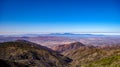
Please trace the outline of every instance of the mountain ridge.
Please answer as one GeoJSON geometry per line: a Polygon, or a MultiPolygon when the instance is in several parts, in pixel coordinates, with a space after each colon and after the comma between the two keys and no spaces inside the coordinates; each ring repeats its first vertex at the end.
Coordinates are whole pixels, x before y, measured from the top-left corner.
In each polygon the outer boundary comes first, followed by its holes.
{"type": "Polygon", "coordinates": [[[69,67],[69,62],[73,61],[71,59],[60,54],[52,50],[48,50],[50,49],[40,45],[38,45],[34,43],[32,43],[28,41],[22,40],[18,40],[16,41],[12,41],[8,42],[0,43],[0,59],[7,63],[11,66],[14,67],[12,66],[19,67],[19,63],[20,64],[30,67],[35,67],[33,66],[40,67],[69,67]],[[14,64],[12,63],[17,63],[17,66],[14,64]]]}

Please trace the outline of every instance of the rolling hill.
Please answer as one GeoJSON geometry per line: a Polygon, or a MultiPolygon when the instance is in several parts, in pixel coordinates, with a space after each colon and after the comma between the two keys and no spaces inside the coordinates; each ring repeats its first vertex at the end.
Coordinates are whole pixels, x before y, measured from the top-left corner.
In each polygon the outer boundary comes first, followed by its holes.
{"type": "Polygon", "coordinates": [[[120,46],[116,45],[112,46],[108,46],[102,47],[94,47],[86,46],[78,48],[79,49],[72,50],[65,52],[61,53],[66,56],[67,56],[73,60],[73,62],[71,62],[71,67],[120,67],[120,46]]]}

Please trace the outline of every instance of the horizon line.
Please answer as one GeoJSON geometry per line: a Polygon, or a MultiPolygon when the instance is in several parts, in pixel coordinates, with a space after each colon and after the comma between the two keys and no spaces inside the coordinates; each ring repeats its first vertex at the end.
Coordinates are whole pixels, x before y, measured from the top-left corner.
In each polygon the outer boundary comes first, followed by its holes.
{"type": "Polygon", "coordinates": [[[29,33],[23,32],[11,32],[7,33],[9,32],[6,33],[0,32],[0,35],[18,35],[31,34],[63,34],[67,33],[74,34],[90,34],[103,35],[120,35],[120,32],[27,32],[29,33]]]}

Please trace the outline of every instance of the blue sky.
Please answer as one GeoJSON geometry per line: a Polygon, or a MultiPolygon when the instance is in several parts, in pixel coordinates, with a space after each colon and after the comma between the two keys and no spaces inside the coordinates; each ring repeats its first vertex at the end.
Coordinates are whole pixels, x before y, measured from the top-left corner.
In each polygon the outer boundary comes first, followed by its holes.
{"type": "Polygon", "coordinates": [[[4,34],[5,33],[10,33],[8,34],[17,33],[48,33],[65,32],[71,32],[76,33],[74,32],[83,33],[120,33],[120,4],[120,0],[0,0],[0,33],[4,34]]]}

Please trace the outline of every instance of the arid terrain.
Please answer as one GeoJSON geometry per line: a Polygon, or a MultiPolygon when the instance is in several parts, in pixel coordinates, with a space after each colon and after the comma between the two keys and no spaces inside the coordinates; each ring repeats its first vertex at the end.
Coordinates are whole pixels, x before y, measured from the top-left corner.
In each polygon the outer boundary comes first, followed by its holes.
{"type": "Polygon", "coordinates": [[[0,39],[1,43],[0,44],[0,67],[6,67],[4,66],[11,67],[120,67],[120,40],[119,36],[96,36],[92,35],[87,36],[85,35],[81,37],[82,36],[75,37],[78,35],[65,36],[67,35],[52,35],[46,36],[33,36],[32,37],[28,36],[16,36],[1,36],[0,39]],[[72,36],[74,37],[71,37],[72,36]]]}
{"type": "Polygon", "coordinates": [[[32,42],[43,45],[43,46],[50,47],[57,45],[67,44],[75,42],[80,42],[87,45],[101,46],[108,45],[113,45],[120,44],[120,36],[116,35],[100,35],[86,34],[77,34],[66,33],[62,34],[33,34],[19,35],[6,35],[8,36],[4,35],[1,35],[0,38],[0,42],[4,42],[18,40],[18,39],[22,40],[26,40],[32,42]]]}

